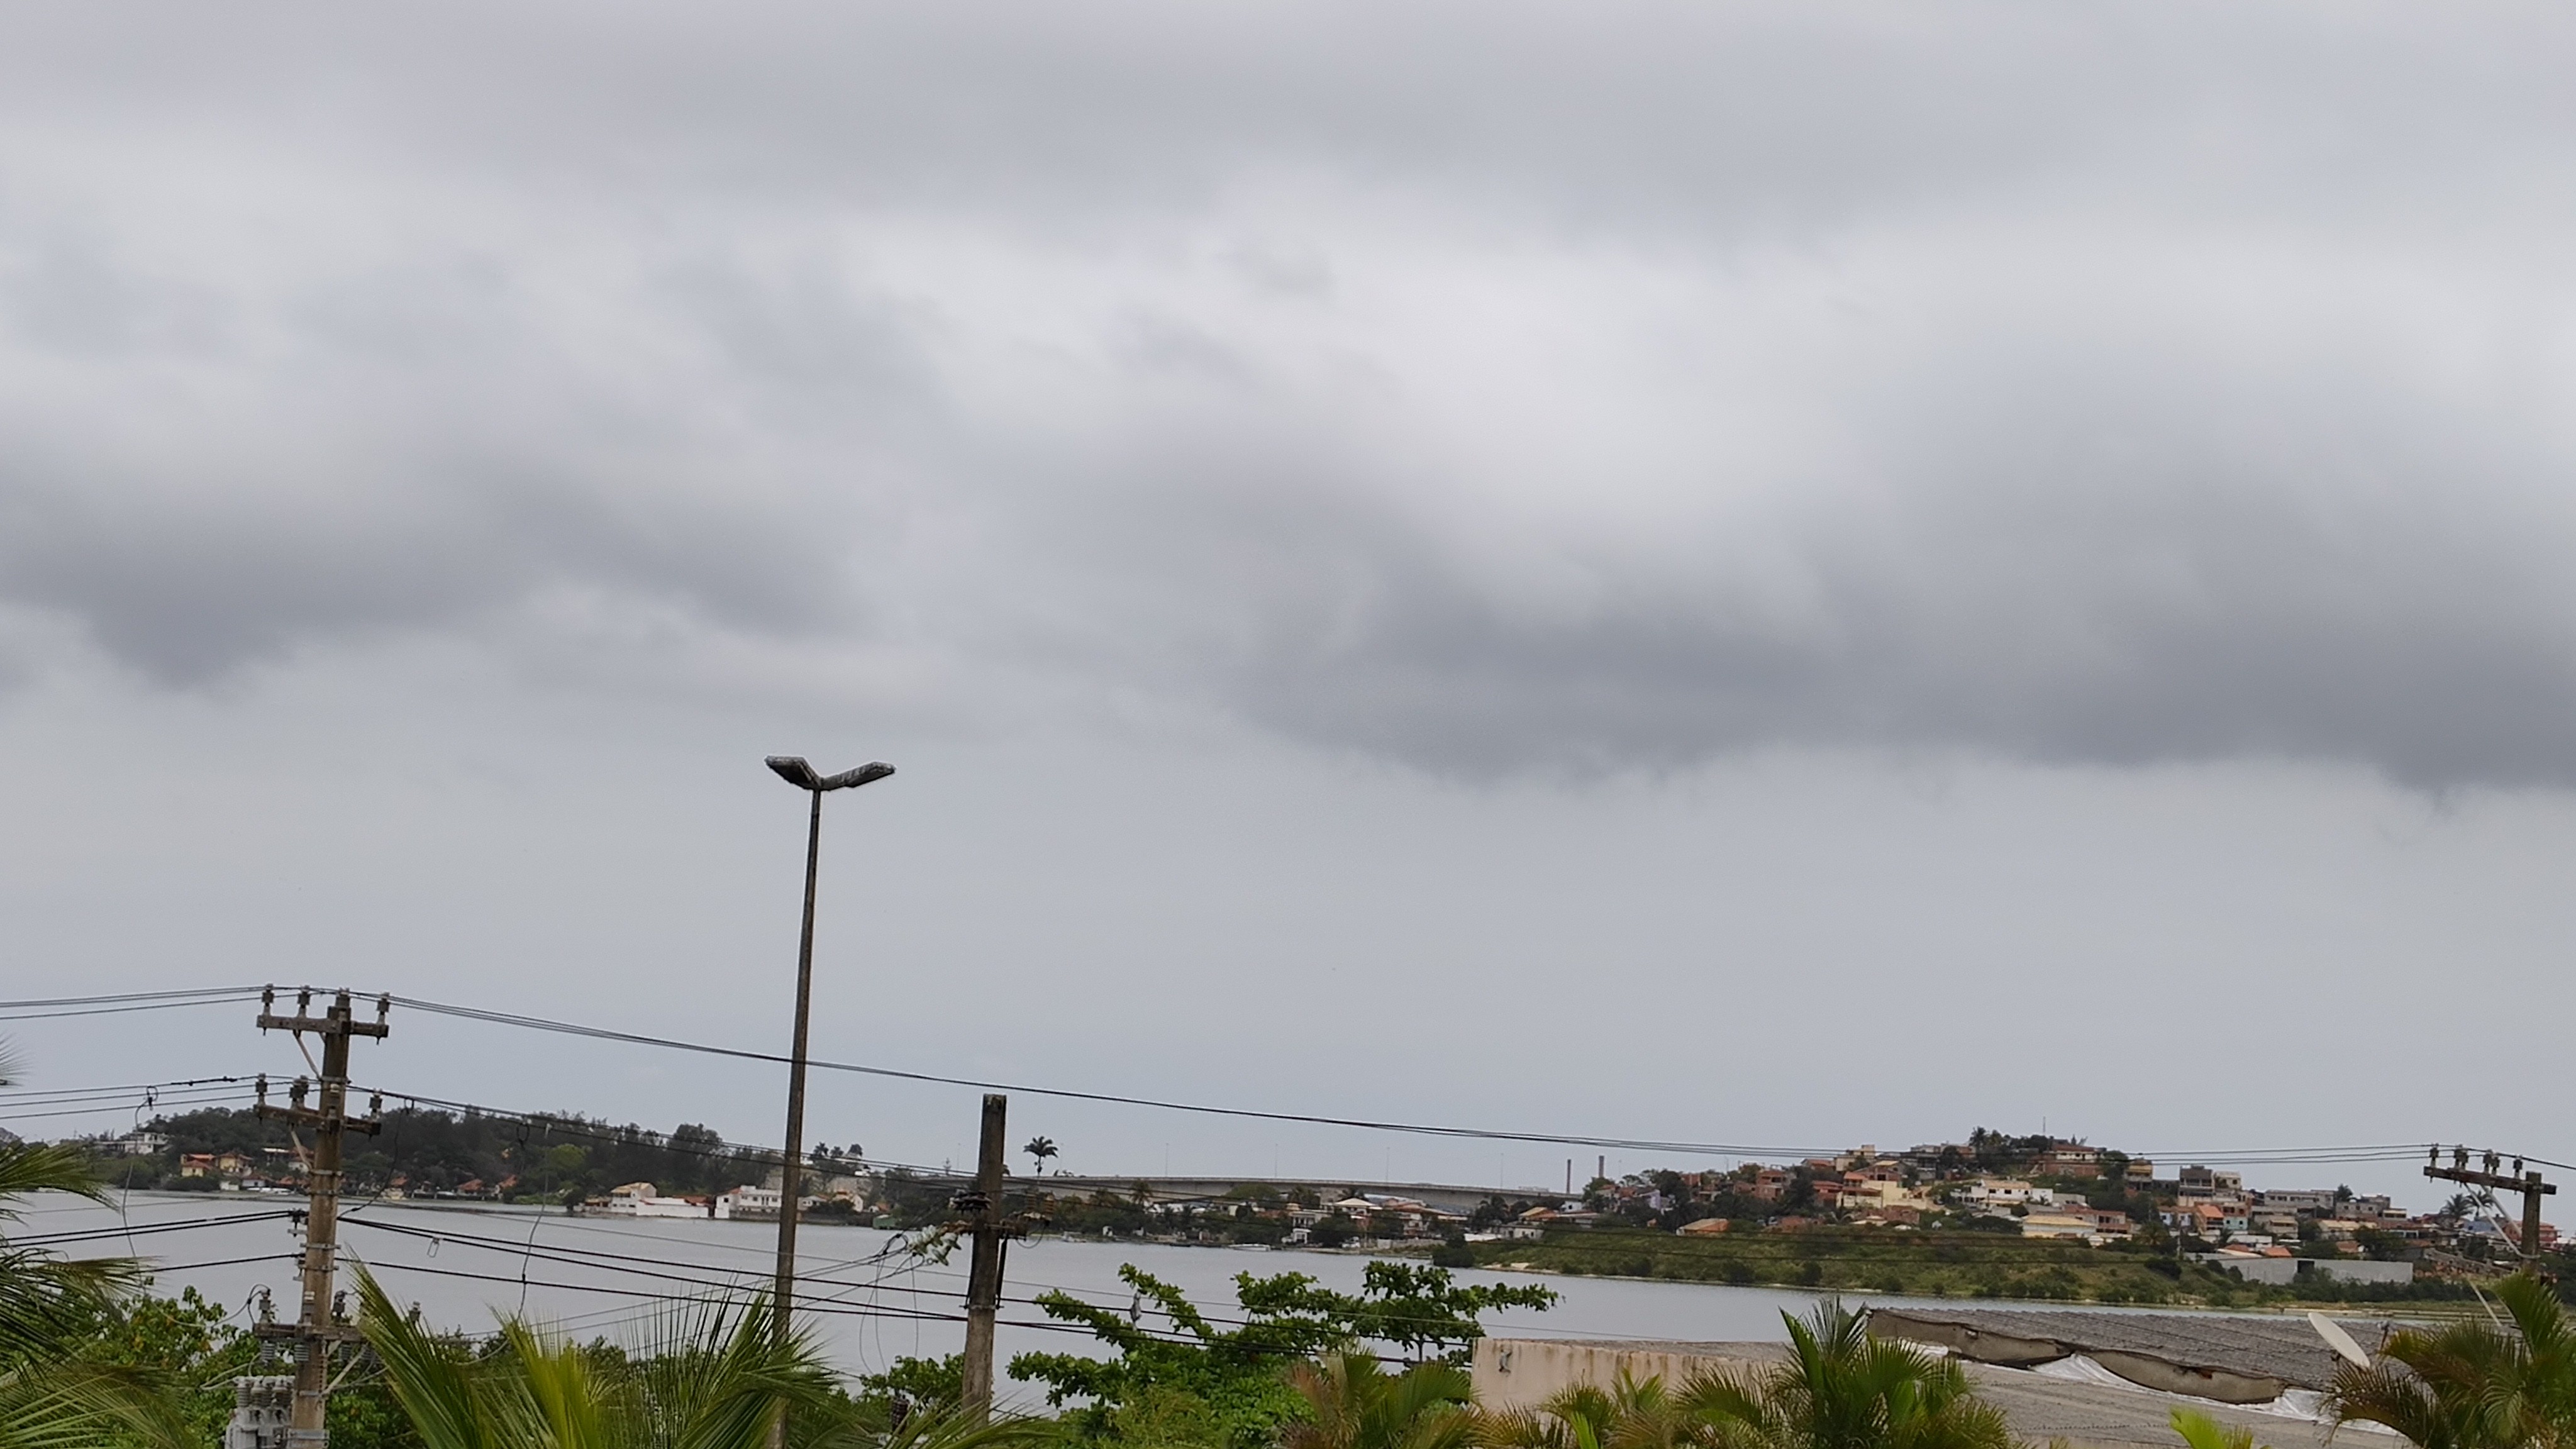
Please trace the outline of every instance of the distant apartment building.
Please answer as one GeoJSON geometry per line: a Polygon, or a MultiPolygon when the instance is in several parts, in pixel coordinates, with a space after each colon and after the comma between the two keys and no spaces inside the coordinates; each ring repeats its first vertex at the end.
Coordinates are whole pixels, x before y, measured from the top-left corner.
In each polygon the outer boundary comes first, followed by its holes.
{"type": "Polygon", "coordinates": [[[716,1204],[712,1199],[662,1196],[652,1182],[634,1182],[614,1188],[604,1198],[585,1203],[586,1207],[606,1216],[642,1218],[707,1218],[715,1215],[716,1204]]]}
{"type": "Polygon", "coordinates": [[[2026,1181],[2015,1179],[1983,1178],[1975,1181],[1959,1194],[1963,1200],[1982,1207],[2037,1207],[2054,1205],[2056,1198],[2053,1189],[2036,1187],[2026,1181]]]}
{"type": "Polygon", "coordinates": [[[2083,1143],[2058,1142],[2036,1159],[2032,1169],[2037,1175],[2084,1179],[2099,1177],[2101,1169],[2101,1152],[2083,1143]]]}
{"type": "Polygon", "coordinates": [[[2195,1202],[2181,1202],[2161,1213],[2167,1226],[2178,1234],[2213,1240],[2226,1230],[2227,1215],[2225,1210],[2213,1203],[2204,1200],[2195,1202]]]}
{"type": "Polygon", "coordinates": [[[2242,1177],[2240,1173],[2194,1164],[2182,1168],[2177,1180],[2179,1198],[2190,1199],[2242,1198],[2243,1193],[2242,1177]]]}
{"type": "Polygon", "coordinates": [[[2022,1236],[2081,1239],[2095,1246],[2130,1238],[2133,1225],[2125,1213],[2070,1206],[2034,1212],[2018,1220],[2022,1236]]]}
{"type": "Polygon", "coordinates": [[[2265,1205],[2251,1209],[2246,1214],[2251,1231],[2283,1239],[2294,1239],[2299,1236],[2301,1218],[2298,1213],[2265,1205]]]}

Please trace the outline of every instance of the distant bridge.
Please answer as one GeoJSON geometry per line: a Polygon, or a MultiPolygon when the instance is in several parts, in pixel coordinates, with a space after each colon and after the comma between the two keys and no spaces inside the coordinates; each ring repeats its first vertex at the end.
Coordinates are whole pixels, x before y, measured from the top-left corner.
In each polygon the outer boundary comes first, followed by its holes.
{"type": "MultiPolygon", "coordinates": [[[[1451,1212],[1467,1213],[1491,1197],[1552,1203],[1563,1199],[1558,1188],[1531,1186],[1506,1189],[1435,1183],[1379,1183],[1348,1178],[1304,1179],[1245,1177],[1186,1177],[1143,1175],[1110,1176],[1069,1174],[1030,1177],[1014,1174],[1008,1179],[1012,1189],[1032,1188],[1061,1195],[1088,1197],[1102,1190],[1126,1199],[1142,1187],[1153,1202],[1223,1198],[1239,1190],[1268,1190],[1283,1198],[1305,1188],[1327,1203],[1352,1193],[1400,1196],[1451,1212]]],[[[966,1173],[921,1174],[917,1180],[965,1185],[972,1179],[966,1173]]]]}

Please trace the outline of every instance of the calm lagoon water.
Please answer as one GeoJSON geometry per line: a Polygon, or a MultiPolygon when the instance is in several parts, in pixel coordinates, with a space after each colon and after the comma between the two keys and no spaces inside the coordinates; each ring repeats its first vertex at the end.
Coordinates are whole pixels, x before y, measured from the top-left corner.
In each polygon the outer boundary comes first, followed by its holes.
{"type": "MultiPolygon", "coordinates": [[[[638,1338],[661,1310],[656,1295],[686,1295],[729,1283],[766,1287],[774,1263],[774,1224],[574,1217],[555,1210],[380,1202],[344,1213],[343,1250],[371,1267],[399,1303],[418,1303],[431,1323],[477,1331],[490,1328],[496,1313],[523,1312],[579,1337],[638,1338]]],[[[10,1236],[35,1243],[59,1233],[116,1232],[54,1245],[73,1256],[135,1255],[154,1265],[161,1292],[189,1287],[240,1311],[262,1284],[273,1290],[280,1317],[292,1316],[298,1231],[280,1212],[301,1206],[301,1198],[137,1193],[120,1205],[98,1206],[55,1196],[32,1201],[10,1236]]],[[[1092,1352],[1090,1335],[1049,1324],[1028,1299],[1046,1289],[1063,1289],[1094,1303],[1125,1309],[1133,1298],[1117,1271],[1129,1262],[1177,1286],[1213,1320],[1232,1317],[1234,1275],[1303,1272],[1336,1289],[1357,1290],[1365,1259],[1346,1254],[1039,1239],[1010,1245],[998,1342],[1002,1357],[1029,1350],[1092,1352]]],[[[951,1354],[961,1347],[965,1253],[945,1265],[883,1258],[898,1235],[867,1228],[801,1224],[799,1268],[829,1354],[847,1372],[878,1370],[898,1356],[951,1354]]],[[[1462,1281],[1542,1283],[1563,1295],[1550,1312],[1511,1311],[1487,1319],[1490,1332],[1517,1336],[1767,1341],[1784,1337],[1780,1313],[1806,1311],[1814,1295],[1783,1290],[1470,1271],[1462,1281]]]]}

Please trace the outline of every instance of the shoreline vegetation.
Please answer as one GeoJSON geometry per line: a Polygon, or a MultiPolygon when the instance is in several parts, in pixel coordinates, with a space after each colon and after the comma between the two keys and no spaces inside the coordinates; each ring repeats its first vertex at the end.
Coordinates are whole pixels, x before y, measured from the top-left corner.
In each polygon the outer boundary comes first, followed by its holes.
{"type": "Polygon", "coordinates": [[[2318,1279],[2277,1286],[2247,1282],[2221,1269],[2147,1252],[1958,1232],[1941,1241],[1927,1235],[1878,1232],[1763,1234],[1709,1242],[1644,1230],[1596,1229],[1550,1233],[1542,1239],[1465,1244],[1466,1266],[1486,1269],[1709,1285],[2033,1303],[2186,1308],[2393,1307],[2476,1302],[2475,1290],[2465,1282],[2428,1279],[2406,1284],[2357,1284],[2318,1279]]]}
{"type": "MultiPolygon", "coordinates": [[[[1693,1173],[1662,1171],[1591,1180],[1579,1193],[1527,1202],[1498,1196],[1458,1211],[1327,1184],[1242,1184],[1218,1198],[1174,1199],[1143,1180],[1124,1190],[1059,1188],[1043,1171],[1057,1147],[1043,1136],[1024,1148],[1040,1172],[1011,1182],[1008,1207],[1045,1231],[1110,1241],[1359,1251],[1442,1266],[1686,1283],[1984,1301],[2190,1308],[2384,1308],[2439,1315],[2512,1267],[2510,1246],[2472,1232],[2474,1216],[2458,1204],[2415,1218],[2347,1189],[2247,1195],[2233,1172],[2186,1165],[2167,1177],[2115,1150],[1978,1129],[1957,1143],[1693,1173]],[[2358,1283],[2307,1270],[2287,1284],[2254,1283],[2194,1256],[2232,1241],[2225,1212],[2205,1237],[2189,1217],[2223,1201],[2241,1229],[2260,1217],[2271,1234],[2238,1241],[2289,1246],[2299,1259],[2417,1260],[2413,1283],[2358,1283]]],[[[396,1193],[422,1204],[479,1202],[606,1210],[610,1195],[636,1192],[706,1204],[735,1186],[776,1181],[775,1155],[689,1123],[666,1133],[569,1115],[522,1118],[399,1106],[346,1165],[350,1188],[396,1193]]],[[[297,1149],[280,1125],[239,1109],[205,1108],[160,1117],[128,1139],[84,1142],[100,1177],[128,1188],[212,1192],[261,1183],[272,1191],[300,1187],[297,1149]]],[[[948,1176],[863,1161],[859,1148],[816,1145],[805,1169],[815,1196],[806,1220],[920,1232],[948,1221],[955,1184],[948,1176]]],[[[2563,1282],[2576,1283],[2576,1255],[2563,1246],[2548,1256],[2563,1282]]]]}

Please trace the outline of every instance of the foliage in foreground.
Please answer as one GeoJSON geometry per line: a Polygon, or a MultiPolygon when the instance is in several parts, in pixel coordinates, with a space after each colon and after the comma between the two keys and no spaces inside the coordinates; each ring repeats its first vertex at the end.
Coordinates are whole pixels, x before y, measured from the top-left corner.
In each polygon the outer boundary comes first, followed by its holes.
{"type": "Polygon", "coordinates": [[[2175,1408],[2170,1415],[2171,1426],[2189,1449],[2258,1449],[2251,1429],[2224,1425],[2207,1414],[2186,1408],[2175,1408]]]}
{"type": "Polygon", "coordinates": [[[1783,1312],[1791,1347],[1785,1362],[1755,1371],[1715,1371],[1695,1375],[1675,1391],[1656,1378],[1568,1389],[1551,1398],[1539,1413],[1492,1415],[1484,1440],[1500,1449],[1885,1449],[2012,1449],[2014,1442],[1999,1411],[1977,1399],[1957,1362],[1868,1336],[1861,1317],[1828,1299],[1803,1320],[1783,1312]]]}
{"type": "Polygon", "coordinates": [[[1288,1382],[1305,1402],[1308,1419],[1287,1426],[1280,1437],[1280,1449],[1468,1449],[1479,1442],[1481,1423],[1473,1408],[1472,1380],[1463,1369],[1443,1361],[1414,1363],[1398,1374],[1388,1374],[1375,1357],[1345,1351],[1290,1368],[1288,1382]]]}
{"type": "Polygon", "coordinates": [[[2465,1319],[2437,1330],[2409,1330],[2390,1335],[2380,1361],[2367,1369],[2351,1366],[2339,1369],[2326,1400],[2339,1422],[2365,1421],[2391,1428],[2424,1449],[2568,1449],[2576,1444],[2576,1338],[2556,1293],[2538,1277],[2524,1272],[2504,1281],[2496,1290],[2510,1324],[2465,1319]]]}
{"type": "MultiPolygon", "coordinates": [[[[113,1442],[173,1448],[191,1443],[187,1425],[166,1382],[146,1366],[121,1363],[93,1352],[101,1324],[114,1318],[145,1281],[136,1266],[125,1260],[74,1261],[0,1240],[0,1449],[91,1449],[113,1442]]],[[[16,1221],[18,1200],[38,1191],[59,1191],[99,1200],[102,1195],[83,1154],[74,1148],[12,1141],[0,1144],[0,1221],[16,1221]]]]}
{"type": "Polygon", "coordinates": [[[760,1449],[781,1409],[795,1409],[826,1422],[845,1416],[846,1405],[808,1336],[776,1337],[765,1298],[736,1307],[715,1303],[685,1305],[660,1325],[652,1353],[633,1358],[603,1345],[582,1346],[513,1318],[503,1319],[497,1343],[486,1349],[460,1337],[434,1333],[397,1311],[375,1278],[362,1268],[358,1276],[362,1327],[393,1395],[426,1449],[681,1449],[760,1449]]]}
{"type": "Polygon", "coordinates": [[[1129,1312],[1100,1307],[1060,1291],[1041,1295],[1036,1302],[1052,1318],[1085,1326],[1117,1352],[1106,1360],[1068,1354],[1024,1353],[1010,1360],[1009,1376],[1046,1385],[1051,1406],[1090,1400],[1065,1414],[1066,1428],[1082,1439],[1150,1444],[1199,1443],[1247,1449],[1268,1445],[1309,1411],[1307,1401],[1289,1381],[1287,1369],[1325,1353],[1372,1343],[1388,1345],[1406,1359],[1461,1363],[1483,1332],[1478,1315],[1500,1307],[1548,1308],[1557,1300],[1553,1291],[1532,1285],[1458,1285],[1444,1268],[1371,1260],[1357,1296],[1323,1288],[1309,1274],[1237,1275],[1238,1326],[1220,1329],[1177,1288],[1130,1264],[1120,1270],[1136,1297],[1129,1312]],[[1166,1318],[1169,1329],[1146,1327],[1147,1312],[1166,1318]]]}

